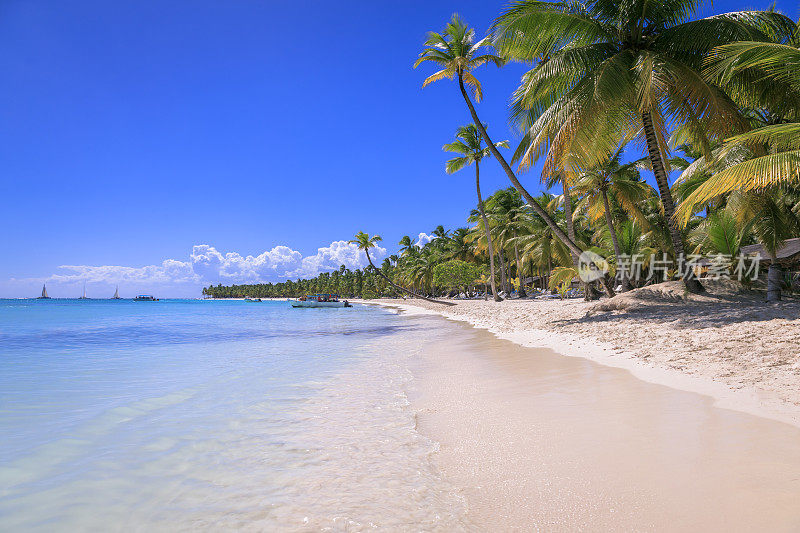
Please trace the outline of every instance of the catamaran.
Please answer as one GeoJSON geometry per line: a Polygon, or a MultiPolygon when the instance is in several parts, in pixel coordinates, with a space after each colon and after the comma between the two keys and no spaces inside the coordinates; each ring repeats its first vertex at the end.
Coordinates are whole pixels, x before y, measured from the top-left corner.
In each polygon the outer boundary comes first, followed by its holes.
{"type": "Polygon", "coordinates": [[[347,300],[339,301],[338,295],[328,294],[316,294],[303,296],[295,300],[293,300],[291,304],[293,308],[336,308],[353,307],[347,300]]]}
{"type": "Polygon", "coordinates": [[[118,286],[116,286],[116,289],[113,297],[111,298],[114,299],[121,299],[121,297],[119,295],[118,286]]]}
{"type": "Polygon", "coordinates": [[[134,299],[134,301],[158,301],[158,299],[151,295],[137,295],[134,299]]]}
{"type": "Polygon", "coordinates": [[[36,299],[50,299],[46,290],[46,284],[43,284],[43,288],[42,291],[41,296],[36,299]]]}

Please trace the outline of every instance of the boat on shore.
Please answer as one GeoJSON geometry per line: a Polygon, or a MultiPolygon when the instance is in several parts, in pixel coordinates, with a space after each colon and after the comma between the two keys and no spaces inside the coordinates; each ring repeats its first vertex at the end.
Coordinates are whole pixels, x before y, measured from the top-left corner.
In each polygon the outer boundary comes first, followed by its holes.
{"type": "Polygon", "coordinates": [[[50,299],[46,289],[46,284],[43,284],[43,288],[42,291],[41,296],[36,299],[50,299]]]}
{"type": "Polygon", "coordinates": [[[247,302],[262,302],[262,299],[260,298],[254,298],[246,297],[244,300],[247,302]]]}
{"type": "Polygon", "coordinates": [[[134,301],[158,301],[158,299],[151,295],[137,295],[134,299],[134,301]]]}
{"type": "Polygon", "coordinates": [[[316,294],[312,295],[307,295],[291,301],[291,306],[294,308],[336,308],[353,307],[347,300],[339,300],[338,295],[328,294],[316,294]]]}

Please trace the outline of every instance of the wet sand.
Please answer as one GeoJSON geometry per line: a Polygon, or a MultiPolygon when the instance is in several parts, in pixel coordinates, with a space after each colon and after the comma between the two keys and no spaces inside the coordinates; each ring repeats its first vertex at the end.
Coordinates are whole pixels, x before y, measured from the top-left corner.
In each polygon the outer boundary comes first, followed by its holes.
{"type": "MultiPolygon", "coordinates": [[[[442,327],[455,328],[447,340],[433,339],[413,363],[414,386],[410,398],[418,413],[418,430],[441,445],[435,459],[446,478],[460,490],[467,503],[468,520],[478,530],[507,531],[619,530],[656,531],[796,531],[800,529],[800,427],[714,406],[710,397],[639,380],[626,370],[601,365],[586,359],[562,356],[548,349],[525,348],[465,325],[443,322],[442,327]]],[[[408,316],[409,321],[445,321],[440,317],[408,316]]]]}
{"type": "Polygon", "coordinates": [[[678,282],[665,282],[594,302],[579,300],[506,300],[500,303],[480,300],[458,300],[448,307],[420,300],[371,300],[364,303],[396,307],[410,313],[437,314],[453,320],[463,321],[524,346],[549,348],[564,355],[587,358],[607,365],[626,369],[643,380],[713,396],[719,406],[736,409],[800,426],[800,300],[794,299],[768,305],[750,293],[731,292],[729,285],[707,286],[709,293],[699,296],[682,294],[678,282]]]}

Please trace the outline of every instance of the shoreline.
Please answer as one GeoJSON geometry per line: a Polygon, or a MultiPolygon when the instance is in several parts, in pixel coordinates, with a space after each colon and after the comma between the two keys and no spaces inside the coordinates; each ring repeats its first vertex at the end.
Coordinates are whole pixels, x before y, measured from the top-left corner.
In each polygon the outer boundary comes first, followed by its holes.
{"type": "MultiPolygon", "coordinates": [[[[438,315],[452,321],[465,323],[477,329],[485,330],[497,337],[527,348],[547,348],[563,356],[587,359],[603,365],[626,370],[640,380],[710,397],[715,407],[737,411],[788,424],[800,428],[800,397],[794,396],[795,401],[788,400],[787,396],[792,397],[793,390],[778,390],[741,384],[742,376],[731,375],[729,380],[721,380],[688,353],[673,354],[685,364],[682,369],[667,366],[657,359],[639,356],[634,351],[622,349],[609,342],[585,332],[580,333],[557,331],[558,324],[549,329],[532,327],[520,319],[515,327],[504,323],[510,313],[516,320],[527,311],[535,316],[545,314],[552,305],[572,305],[585,311],[596,302],[514,300],[502,302],[498,305],[494,302],[478,300],[458,301],[456,306],[445,307],[420,300],[383,299],[379,300],[354,300],[355,303],[391,308],[408,315],[438,315]],[[511,309],[511,306],[528,306],[527,310],[511,309]],[[738,379],[739,386],[731,386],[738,379]],[[486,316],[489,310],[492,316],[486,316]]],[[[800,367],[788,371],[800,373],[800,367]]],[[[800,388],[800,375],[795,379],[800,388]]],[[[652,343],[657,343],[659,338],[654,338],[652,343]]],[[[661,351],[670,349],[662,346],[661,351]]]]}
{"type": "Polygon", "coordinates": [[[407,356],[412,378],[407,396],[416,414],[416,430],[437,444],[433,459],[441,474],[466,503],[465,530],[492,528],[504,531],[592,529],[610,531],[707,531],[754,530],[791,531],[800,523],[796,499],[800,486],[796,474],[800,461],[799,428],[746,413],[715,407],[712,397],[643,381],[624,369],[610,367],[583,357],[566,357],[550,349],[525,347],[459,321],[446,320],[437,313],[414,313],[405,318],[416,337],[418,349],[407,356]]]}

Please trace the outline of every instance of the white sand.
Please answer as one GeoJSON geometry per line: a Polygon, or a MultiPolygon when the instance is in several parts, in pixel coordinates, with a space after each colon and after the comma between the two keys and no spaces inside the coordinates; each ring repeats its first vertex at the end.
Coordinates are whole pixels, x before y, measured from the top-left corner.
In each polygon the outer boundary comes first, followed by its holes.
{"type": "Polygon", "coordinates": [[[422,341],[420,351],[409,359],[413,378],[409,399],[417,414],[417,431],[440,444],[433,460],[466,504],[467,531],[797,531],[800,526],[800,428],[740,412],[715,407],[710,397],[645,382],[622,369],[612,368],[580,357],[564,357],[550,350],[521,347],[465,325],[454,326],[434,317],[409,317],[409,326],[422,341]]]}
{"type": "Polygon", "coordinates": [[[788,422],[800,427],[800,302],[793,298],[778,304],[765,304],[758,295],[737,292],[725,284],[707,284],[710,294],[703,296],[685,295],[680,283],[670,282],[642,289],[597,303],[574,300],[552,300],[460,301],[454,306],[444,306],[420,300],[372,300],[364,302],[397,307],[409,312],[433,312],[450,319],[464,321],[524,346],[548,347],[564,355],[588,358],[607,365],[626,368],[643,380],[713,396],[718,405],[788,422]]]}

